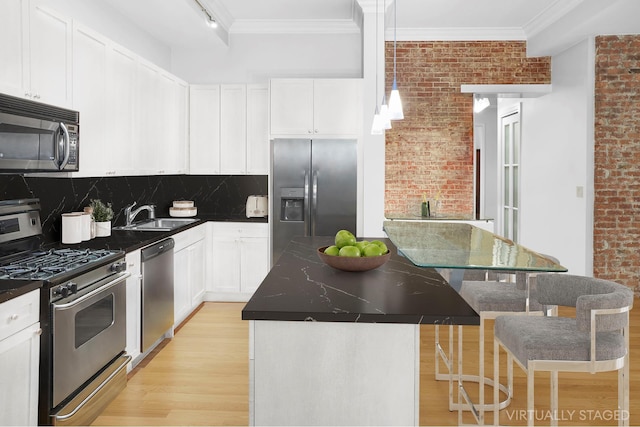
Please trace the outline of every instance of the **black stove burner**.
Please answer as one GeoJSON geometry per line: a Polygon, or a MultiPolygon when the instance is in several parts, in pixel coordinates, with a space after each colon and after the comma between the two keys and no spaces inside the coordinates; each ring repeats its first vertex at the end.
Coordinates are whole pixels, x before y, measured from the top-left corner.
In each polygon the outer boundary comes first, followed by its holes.
{"type": "Polygon", "coordinates": [[[57,275],[71,271],[116,253],[109,250],[73,249],[65,248],[63,249],[52,249],[48,251],[33,251],[22,257],[7,264],[0,266],[0,279],[41,280],[48,279],[57,275]]]}

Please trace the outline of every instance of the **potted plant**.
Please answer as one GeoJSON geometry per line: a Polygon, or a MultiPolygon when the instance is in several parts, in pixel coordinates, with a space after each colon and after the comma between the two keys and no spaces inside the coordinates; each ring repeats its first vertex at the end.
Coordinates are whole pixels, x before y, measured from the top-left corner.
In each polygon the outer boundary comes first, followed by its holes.
{"type": "Polygon", "coordinates": [[[90,207],[92,210],[92,214],[95,224],[95,236],[100,237],[111,236],[111,220],[113,217],[113,211],[111,203],[104,204],[100,199],[92,199],[90,202],[90,207]]]}

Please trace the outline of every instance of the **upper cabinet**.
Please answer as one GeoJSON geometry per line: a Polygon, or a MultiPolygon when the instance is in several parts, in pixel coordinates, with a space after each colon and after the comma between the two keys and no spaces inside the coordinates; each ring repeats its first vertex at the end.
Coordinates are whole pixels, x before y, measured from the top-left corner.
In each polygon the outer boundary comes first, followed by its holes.
{"type": "Polygon", "coordinates": [[[268,120],[269,94],[267,85],[257,84],[247,84],[247,129],[246,133],[247,143],[247,149],[246,166],[248,174],[256,174],[267,175],[269,172],[269,153],[268,120]]]}
{"type": "Polygon", "coordinates": [[[190,86],[190,133],[189,137],[190,163],[189,170],[191,174],[268,174],[268,89],[267,85],[223,84],[222,85],[190,86]]]}
{"type": "MultiPolygon", "coordinates": [[[[93,165],[101,170],[100,175],[131,175],[136,173],[136,168],[135,156],[131,155],[131,148],[137,140],[136,136],[139,99],[136,91],[138,79],[138,57],[133,53],[117,45],[110,45],[108,50],[106,92],[106,123],[117,124],[109,129],[108,138],[109,149],[102,153],[110,159],[93,165]]],[[[81,171],[86,170],[81,161],[81,171]]],[[[81,159],[84,146],[80,153],[81,159]]]]}
{"type": "Polygon", "coordinates": [[[189,136],[189,173],[194,174],[216,174],[220,172],[220,85],[209,85],[205,86],[191,85],[189,101],[190,105],[189,112],[190,127],[189,136]]]}
{"type": "Polygon", "coordinates": [[[246,157],[247,149],[246,145],[247,125],[246,114],[247,110],[246,85],[242,84],[223,84],[221,89],[220,132],[220,155],[221,161],[220,170],[222,174],[242,174],[246,173],[246,157]]]}
{"type": "Polygon", "coordinates": [[[139,124],[136,160],[139,164],[138,168],[149,174],[175,174],[184,173],[186,169],[186,155],[188,135],[186,126],[187,102],[187,84],[174,76],[150,63],[140,60],[139,65],[138,87],[140,91],[138,100],[140,104],[139,124]]]}
{"type": "Polygon", "coordinates": [[[80,112],[81,127],[80,171],[72,176],[100,176],[185,173],[188,132],[187,122],[188,108],[188,84],[84,26],[74,23],[73,30],[73,98],[72,107],[80,112]]]}
{"type": "Polygon", "coordinates": [[[107,128],[107,73],[108,41],[90,29],[80,25],[74,25],[73,32],[73,109],[80,111],[81,125],[80,132],[81,146],[79,152],[80,158],[79,164],[81,172],[88,173],[101,174],[110,162],[112,150],[110,146],[109,131],[111,127],[107,128]]]}
{"type": "Polygon", "coordinates": [[[0,55],[4,64],[0,69],[0,92],[9,94],[63,107],[70,107],[72,92],[71,86],[72,48],[72,20],[41,6],[38,2],[26,0],[0,1],[0,16],[4,17],[2,26],[0,26],[0,55]]]}
{"type": "Polygon", "coordinates": [[[272,79],[270,85],[270,134],[272,138],[279,137],[333,137],[358,136],[361,128],[361,79],[272,79]]]}

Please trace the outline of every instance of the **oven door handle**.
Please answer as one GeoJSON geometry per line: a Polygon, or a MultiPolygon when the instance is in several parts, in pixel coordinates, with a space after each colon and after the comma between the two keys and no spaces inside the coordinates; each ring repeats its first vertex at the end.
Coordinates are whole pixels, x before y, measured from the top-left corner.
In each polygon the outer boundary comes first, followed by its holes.
{"type": "Polygon", "coordinates": [[[123,272],[116,278],[110,281],[104,285],[100,286],[88,293],[79,298],[67,303],[63,304],[52,303],[54,309],[65,309],[73,307],[93,297],[98,294],[111,288],[115,286],[132,275],[130,272],[123,272]]]}

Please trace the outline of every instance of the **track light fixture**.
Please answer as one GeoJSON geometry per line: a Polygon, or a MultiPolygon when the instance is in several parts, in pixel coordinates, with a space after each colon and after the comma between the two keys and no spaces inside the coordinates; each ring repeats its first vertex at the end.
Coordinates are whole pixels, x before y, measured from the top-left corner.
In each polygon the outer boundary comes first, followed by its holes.
{"type": "Polygon", "coordinates": [[[205,16],[205,24],[211,28],[217,28],[218,25],[212,14],[206,8],[201,2],[200,0],[194,0],[195,2],[204,14],[205,16]]]}

